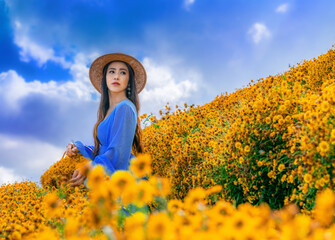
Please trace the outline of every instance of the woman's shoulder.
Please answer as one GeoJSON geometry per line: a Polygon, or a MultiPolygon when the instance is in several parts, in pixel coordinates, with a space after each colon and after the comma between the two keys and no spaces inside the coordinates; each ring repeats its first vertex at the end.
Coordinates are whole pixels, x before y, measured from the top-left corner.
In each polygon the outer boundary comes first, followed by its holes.
{"type": "Polygon", "coordinates": [[[116,106],[119,108],[125,110],[127,107],[124,106],[129,106],[133,111],[136,117],[137,117],[137,114],[136,107],[133,102],[127,99],[122,101],[116,106]]]}

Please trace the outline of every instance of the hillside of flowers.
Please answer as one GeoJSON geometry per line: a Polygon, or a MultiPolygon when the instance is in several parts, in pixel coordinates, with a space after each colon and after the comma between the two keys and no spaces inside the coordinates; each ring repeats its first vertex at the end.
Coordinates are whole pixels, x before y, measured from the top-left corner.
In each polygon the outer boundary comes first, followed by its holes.
{"type": "Polygon", "coordinates": [[[171,198],[183,199],[192,188],[199,187],[207,187],[219,184],[223,186],[223,191],[217,194],[216,199],[223,198],[227,201],[238,204],[248,202],[255,205],[265,202],[273,209],[277,209],[293,201],[302,209],[309,212],[314,206],[316,193],[325,188],[334,189],[335,159],[335,50],[330,49],[326,54],[298,64],[282,74],[259,79],[257,83],[251,84],[228,95],[223,93],[210,103],[196,107],[186,105],[182,111],[176,105],[177,111],[170,113],[171,107],[165,106],[166,112],[161,111],[161,119],[157,120],[155,116],[142,115],[153,123],[144,129],[145,148],[153,159],[153,170],[155,174],[169,178],[172,186],[171,198]]]}
{"type": "Polygon", "coordinates": [[[160,120],[154,116],[143,114],[140,119],[150,125],[143,129],[145,152],[131,160],[130,171],[117,171],[111,176],[106,176],[103,167],[98,165],[90,171],[83,168],[88,160],[80,154],[70,157],[64,155],[41,176],[41,187],[30,181],[3,184],[0,188],[0,240],[37,239],[103,239],[108,240],[115,239],[225,239],[229,240],[278,239],[335,239],[335,195],[334,191],[335,157],[335,49],[330,49],[327,53],[308,61],[304,61],[283,74],[268,77],[230,94],[222,94],[203,106],[185,105],[184,110],[177,109],[174,113],[168,105],[160,120]],[[88,174],[87,188],[83,185],[71,187],[68,181],[76,168],[88,174]],[[149,176],[145,181],[142,176],[149,176]]]}

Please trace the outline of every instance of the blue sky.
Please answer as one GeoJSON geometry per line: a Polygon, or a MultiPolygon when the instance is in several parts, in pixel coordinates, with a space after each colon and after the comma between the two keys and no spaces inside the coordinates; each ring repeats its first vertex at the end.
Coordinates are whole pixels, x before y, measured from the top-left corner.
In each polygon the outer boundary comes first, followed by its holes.
{"type": "Polygon", "coordinates": [[[88,144],[93,142],[92,133],[99,101],[99,96],[88,79],[88,69],[93,60],[100,55],[113,52],[122,52],[133,56],[140,60],[146,69],[148,78],[146,87],[139,95],[141,103],[140,114],[146,113],[155,115],[169,103],[173,110],[175,105],[182,106],[185,102],[189,104],[202,105],[211,101],[218,95],[232,92],[247,85],[250,81],[282,73],[298,63],[326,53],[335,43],[335,2],[330,0],[326,1],[297,1],[197,0],[150,0],[138,1],[70,0],[46,1],[28,0],[0,0],[0,98],[2,109],[0,115],[0,183],[26,180],[39,181],[40,175],[56,161],[60,159],[68,142],[72,140],[80,140],[88,144]]]}

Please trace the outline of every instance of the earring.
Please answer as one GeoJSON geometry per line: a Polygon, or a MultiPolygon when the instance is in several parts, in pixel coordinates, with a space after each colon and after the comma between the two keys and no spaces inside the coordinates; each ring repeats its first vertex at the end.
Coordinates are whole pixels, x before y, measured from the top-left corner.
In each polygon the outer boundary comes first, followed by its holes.
{"type": "Polygon", "coordinates": [[[129,84],[127,88],[128,92],[128,96],[130,96],[130,86],[129,84]]]}

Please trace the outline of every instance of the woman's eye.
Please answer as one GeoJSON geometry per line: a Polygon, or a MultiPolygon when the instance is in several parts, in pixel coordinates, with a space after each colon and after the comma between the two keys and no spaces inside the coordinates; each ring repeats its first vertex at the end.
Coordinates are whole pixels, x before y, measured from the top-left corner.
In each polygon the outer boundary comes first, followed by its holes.
{"type": "Polygon", "coordinates": [[[127,73],[123,71],[122,73],[125,74],[127,73]]]}

